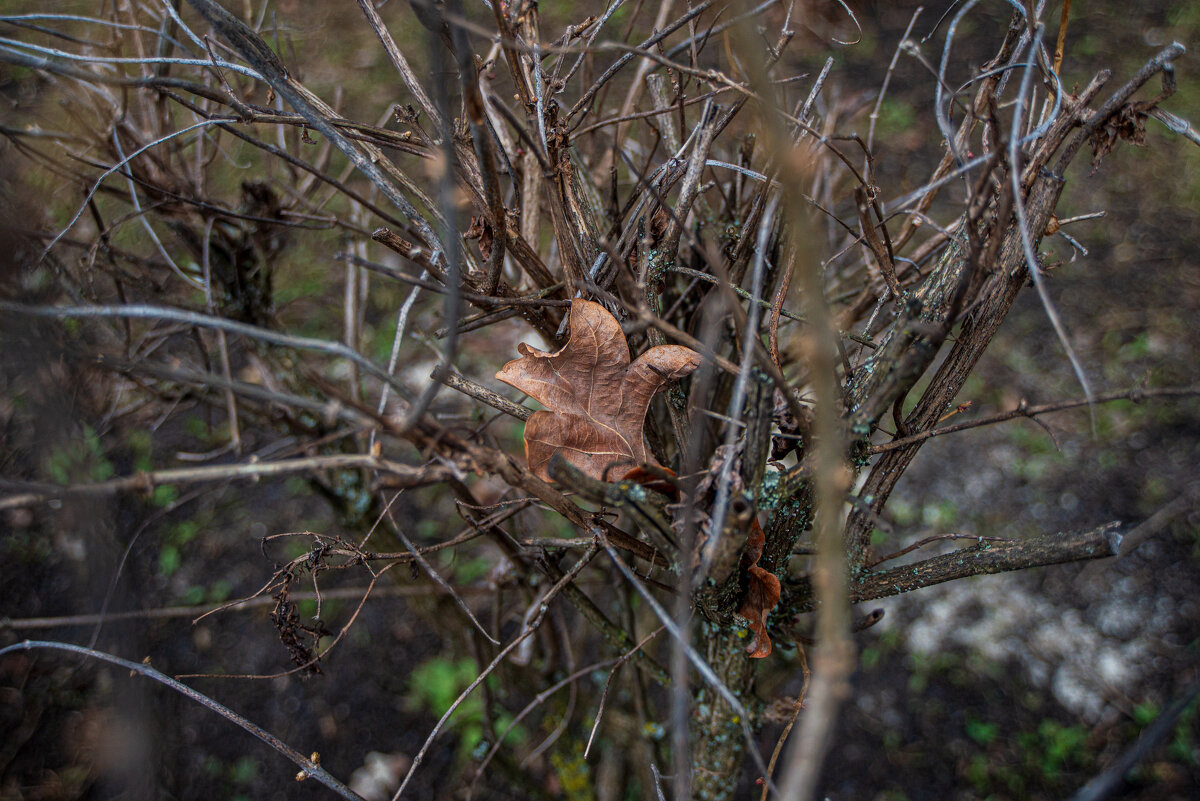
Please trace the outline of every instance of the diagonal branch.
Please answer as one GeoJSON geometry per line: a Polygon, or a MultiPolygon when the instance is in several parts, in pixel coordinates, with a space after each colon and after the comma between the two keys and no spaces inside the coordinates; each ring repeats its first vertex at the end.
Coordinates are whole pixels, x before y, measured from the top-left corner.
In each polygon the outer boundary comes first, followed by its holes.
{"type": "MultiPolygon", "coordinates": [[[[889,597],[946,582],[978,575],[1001,573],[1048,565],[1117,556],[1121,542],[1120,523],[1110,522],[1088,531],[1052,534],[1000,543],[990,540],[928,559],[878,572],[861,571],[859,579],[851,585],[851,602],[855,603],[889,597]]],[[[785,599],[790,595],[794,613],[810,612],[816,607],[810,582],[806,578],[785,585],[785,599]]]]}

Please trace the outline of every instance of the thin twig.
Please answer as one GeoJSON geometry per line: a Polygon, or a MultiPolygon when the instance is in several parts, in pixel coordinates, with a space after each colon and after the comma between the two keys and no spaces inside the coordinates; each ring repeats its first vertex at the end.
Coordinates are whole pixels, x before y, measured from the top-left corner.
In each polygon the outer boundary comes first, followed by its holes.
{"type": "MultiPolygon", "coordinates": [[[[273,605],[278,602],[270,596],[260,596],[218,605],[202,605],[169,607],[113,612],[26,618],[0,618],[0,630],[22,631],[90,626],[102,623],[115,623],[127,621],[163,620],[182,618],[196,619],[217,611],[247,611],[273,605]]],[[[413,598],[428,597],[427,586],[406,585],[389,585],[374,589],[371,594],[373,599],[388,598],[413,598]]],[[[360,599],[366,591],[366,587],[344,587],[322,590],[319,596],[326,600],[360,599]]],[[[494,591],[486,587],[461,587],[457,590],[460,594],[484,596],[494,591]]],[[[318,596],[314,591],[290,592],[289,598],[294,601],[316,600],[318,596]]]]}
{"type": "Polygon", "coordinates": [[[527,421],[535,412],[520,404],[515,403],[488,389],[467,379],[452,369],[439,376],[436,372],[429,377],[434,380],[439,381],[448,386],[516,418],[527,421]]]}
{"type": "Polygon", "coordinates": [[[1086,406],[1124,400],[1139,402],[1145,398],[1170,397],[1187,397],[1200,395],[1200,386],[1188,387],[1138,388],[1101,394],[1093,397],[1031,406],[1023,402],[1013,409],[986,417],[931,429],[869,447],[869,453],[881,453],[907,447],[930,438],[1024,417],[1030,418],[1045,414],[1086,406]]]}
{"type": "Polygon", "coordinates": [[[105,496],[125,492],[148,493],[158,486],[238,480],[255,480],[332,470],[363,468],[389,476],[391,486],[418,486],[440,483],[453,473],[443,465],[409,466],[369,454],[332,454],[267,462],[178,468],[145,472],[99,482],[62,485],[0,481],[0,489],[13,494],[0,500],[0,510],[19,507],[67,496],[105,496]]]}
{"type": "MultiPolygon", "coordinates": [[[[646,602],[672,637],[681,644],[684,654],[703,680],[734,710],[747,747],[759,770],[766,776],[766,764],[758,750],[749,722],[751,718],[742,702],[720,679],[700,654],[689,644],[673,618],[645,587],[643,583],[624,562],[613,547],[602,529],[594,526],[589,528],[620,572],[646,602]]],[[[771,780],[767,776],[766,781],[771,785],[771,780]]]]}
{"type": "Polygon", "coordinates": [[[418,752],[402,782],[392,797],[392,801],[398,801],[436,738],[452,715],[466,699],[499,665],[522,642],[536,632],[545,617],[552,599],[565,590],[598,552],[598,547],[593,545],[576,563],[573,567],[546,592],[539,601],[536,614],[524,624],[520,633],[501,650],[493,660],[460,694],[437,722],[418,752]]]}
{"type": "MultiPolygon", "coordinates": [[[[792,712],[784,729],[778,739],[768,763],[768,774],[773,775],[778,758],[799,715],[805,706],[805,701],[812,675],[807,662],[807,657],[803,644],[797,648],[797,655],[800,661],[803,679],[801,689],[794,702],[792,712]]],[[[768,788],[765,783],[759,801],[768,801],[768,788]]]]}
{"type": "Polygon", "coordinates": [[[486,639],[494,645],[500,646],[500,641],[493,637],[476,617],[468,605],[458,594],[454,587],[441,576],[406,535],[395,518],[391,511],[392,505],[401,493],[396,491],[385,503],[383,512],[392,526],[394,532],[419,566],[423,569],[428,576],[449,595],[479,633],[486,639]]]}
{"type": "Polygon", "coordinates": [[[132,304],[113,306],[34,306],[0,300],[0,310],[33,316],[56,318],[123,318],[173,321],[201,327],[211,328],[241,335],[279,346],[322,352],[347,359],[388,384],[403,397],[410,397],[408,390],[395,379],[369,360],[343,343],[279,333],[271,330],[223,318],[167,307],[132,304]]]}
{"type": "Polygon", "coordinates": [[[1061,68],[1064,56],[1066,36],[1068,27],[1071,4],[1071,0],[1063,0],[1058,31],[1053,64],[1053,70],[1056,75],[1061,75],[1061,68]]]}

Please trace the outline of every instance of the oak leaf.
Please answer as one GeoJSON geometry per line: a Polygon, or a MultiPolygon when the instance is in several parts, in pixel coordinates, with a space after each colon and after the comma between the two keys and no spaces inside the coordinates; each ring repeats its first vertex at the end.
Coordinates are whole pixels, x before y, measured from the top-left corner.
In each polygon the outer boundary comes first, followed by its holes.
{"type": "Polygon", "coordinates": [[[781,584],[777,577],[757,564],[765,545],[765,535],[756,518],[752,518],[746,544],[743,553],[743,564],[748,564],[747,570],[749,585],[738,614],[749,620],[753,639],[745,649],[751,658],[762,658],[771,654],[772,644],[766,628],[767,617],[779,602],[781,595],[781,584]]]}
{"type": "Polygon", "coordinates": [[[546,467],[556,452],[587,475],[602,480],[616,480],[641,464],[656,464],[645,446],[643,431],[645,416],[652,397],[669,382],[691,374],[700,364],[700,355],[688,348],[675,345],[654,346],[631,362],[629,347],[617,319],[600,304],[580,299],[572,301],[568,342],[559,352],[547,353],[522,343],[517,346],[522,358],[508,362],[495,376],[547,407],[528,418],[524,433],[527,460],[531,470],[543,480],[550,480],[546,467]]]}

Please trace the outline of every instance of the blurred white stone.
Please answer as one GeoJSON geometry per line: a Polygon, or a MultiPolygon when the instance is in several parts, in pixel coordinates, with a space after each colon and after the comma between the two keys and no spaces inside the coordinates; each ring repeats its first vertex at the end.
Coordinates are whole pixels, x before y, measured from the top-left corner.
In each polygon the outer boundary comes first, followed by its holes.
{"type": "Polygon", "coordinates": [[[411,763],[410,757],[401,753],[384,753],[373,751],[366,755],[363,766],[355,770],[351,775],[349,784],[350,788],[368,801],[389,801],[398,787],[405,772],[411,763]]]}

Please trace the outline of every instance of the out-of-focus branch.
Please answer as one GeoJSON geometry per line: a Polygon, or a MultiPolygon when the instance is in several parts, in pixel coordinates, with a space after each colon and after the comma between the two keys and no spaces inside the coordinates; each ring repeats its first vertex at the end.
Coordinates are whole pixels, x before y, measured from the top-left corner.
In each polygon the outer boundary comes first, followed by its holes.
{"type": "MultiPolygon", "coordinates": [[[[274,605],[279,600],[268,595],[213,605],[172,606],[146,609],[100,613],[11,619],[0,617],[0,630],[22,631],[85,626],[126,621],[188,618],[195,619],[216,612],[255,610],[274,605]]],[[[358,600],[368,593],[373,601],[389,598],[423,598],[429,595],[429,587],[421,584],[389,585],[369,589],[365,587],[341,587],[312,591],[292,591],[288,598],[293,601],[318,600],[358,600]]],[[[490,587],[457,587],[457,593],[468,596],[486,596],[495,592],[490,587]]]]}
{"type": "Polygon", "coordinates": [[[95,483],[62,485],[0,481],[0,491],[15,493],[0,499],[0,510],[33,504],[67,496],[104,496],[127,492],[149,493],[157,486],[239,480],[255,480],[341,469],[367,469],[380,474],[386,486],[395,488],[427,486],[445,481],[455,473],[451,468],[438,464],[410,466],[367,454],[335,454],[267,462],[168,469],[145,472],[95,483]]]}
{"type": "Polygon", "coordinates": [[[1119,791],[1126,775],[1143,760],[1150,756],[1156,747],[1171,736],[1179,719],[1200,693],[1200,679],[1194,679],[1188,688],[1145,729],[1134,744],[1117,758],[1109,768],[1091,780],[1068,801],[1102,801],[1119,791]]]}
{"type": "Polygon", "coordinates": [[[174,308],[131,304],[111,306],[34,306],[0,300],[0,310],[32,316],[66,319],[77,318],[122,318],[173,321],[204,328],[210,328],[240,335],[279,346],[318,351],[344,358],[388,384],[403,397],[410,397],[408,390],[374,363],[343,343],[286,334],[261,327],[219,317],[174,308]]]}
{"type": "Polygon", "coordinates": [[[26,641],[0,649],[0,657],[16,652],[36,650],[59,650],[96,659],[125,668],[132,674],[142,675],[160,683],[209,709],[262,741],[301,768],[296,780],[312,778],[350,801],[366,801],[319,765],[319,756],[315,754],[310,758],[290,747],[277,737],[209,697],[145,664],[126,660],[107,653],[71,644],[51,641],[26,641]]]}

